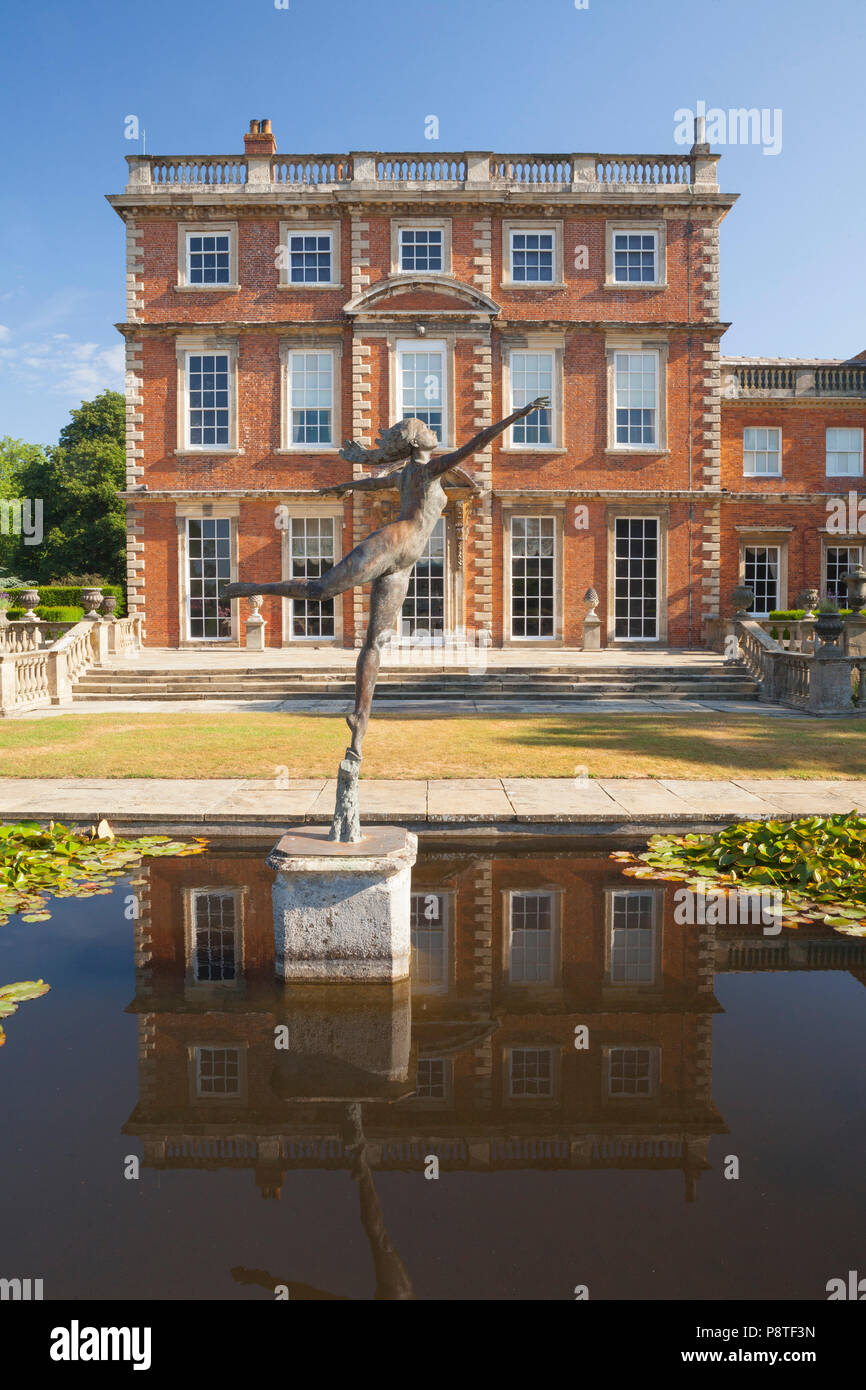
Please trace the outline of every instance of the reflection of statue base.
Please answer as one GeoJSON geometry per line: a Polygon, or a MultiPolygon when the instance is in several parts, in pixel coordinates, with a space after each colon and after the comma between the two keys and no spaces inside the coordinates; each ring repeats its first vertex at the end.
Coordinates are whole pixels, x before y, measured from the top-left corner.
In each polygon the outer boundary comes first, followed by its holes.
{"type": "Polygon", "coordinates": [[[276,975],[285,981],[354,982],[378,983],[408,978],[410,950],[410,877],[417,853],[417,836],[397,826],[366,826],[358,842],[330,840],[327,827],[308,827],[283,835],[266,860],[277,875],[273,890],[276,975]]]}

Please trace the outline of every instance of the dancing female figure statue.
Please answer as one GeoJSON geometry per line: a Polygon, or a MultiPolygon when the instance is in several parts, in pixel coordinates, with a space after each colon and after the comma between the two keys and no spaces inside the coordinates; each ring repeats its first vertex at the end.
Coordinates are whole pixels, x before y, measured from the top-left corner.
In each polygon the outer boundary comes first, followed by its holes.
{"type": "Polygon", "coordinates": [[[327,600],[359,585],[371,584],[369,624],[356,666],[355,707],[346,719],[352,735],[347,757],[360,762],[380,660],[380,647],[388,633],[396,629],[414,565],[422,555],[448,500],[439,479],[464,459],[482,448],[516,421],[549,404],[548,398],[540,397],[498,422],[484,429],[457,450],[432,458],[438,441],[431,429],[418,418],[406,418],[379,434],[376,448],[368,451],[355,441],[346,441],[340,453],[348,462],[372,465],[402,463],[378,475],[317,489],[320,495],[398,488],[401,500],[399,518],[372,532],[330,570],[318,577],[271,582],[234,582],[222,590],[225,599],[270,593],[293,599],[327,600]]]}

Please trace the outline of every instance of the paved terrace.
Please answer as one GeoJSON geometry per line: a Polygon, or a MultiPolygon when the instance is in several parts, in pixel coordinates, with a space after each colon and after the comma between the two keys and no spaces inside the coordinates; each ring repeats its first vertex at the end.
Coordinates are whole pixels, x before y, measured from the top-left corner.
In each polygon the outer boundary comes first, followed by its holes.
{"type": "MultiPolygon", "coordinates": [[[[601,779],[593,780],[490,778],[392,781],[360,780],[361,814],[368,823],[397,822],[425,833],[454,830],[509,834],[558,831],[573,834],[646,834],[663,827],[686,829],[717,826],[734,820],[784,817],[866,810],[866,780],[820,780],[758,779],[695,781],[672,779],[601,779]]],[[[254,835],[301,823],[328,824],[333,814],[336,781],[322,778],[296,780],[279,789],[270,781],[246,779],[34,779],[4,778],[0,780],[0,820],[50,819],[89,823],[105,815],[119,831],[164,829],[179,834],[254,835]]]]}

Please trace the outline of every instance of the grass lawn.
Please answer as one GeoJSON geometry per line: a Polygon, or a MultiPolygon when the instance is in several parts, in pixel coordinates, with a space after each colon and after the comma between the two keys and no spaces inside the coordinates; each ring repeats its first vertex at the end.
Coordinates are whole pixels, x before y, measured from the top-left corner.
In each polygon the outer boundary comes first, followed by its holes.
{"type": "MultiPolygon", "coordinates": [[[[570,777],[583,766],[592,777],[665,777],[690,778],[771,777],[825,778],[866,777],[866,729],[861,721],[683,713],[679,715],[573,715],[434,718],[374,715],[365,744],[363,776],[378,778],[496,777],[570,777]]],[[[289,778],[333,776],[348,739],[343,718],[265,712],[188,714],[111,713],[0,721],[0,777],[155,777],[200,778],[231,777],[274,779],[278,767],[287,767],[289,778]]]]}

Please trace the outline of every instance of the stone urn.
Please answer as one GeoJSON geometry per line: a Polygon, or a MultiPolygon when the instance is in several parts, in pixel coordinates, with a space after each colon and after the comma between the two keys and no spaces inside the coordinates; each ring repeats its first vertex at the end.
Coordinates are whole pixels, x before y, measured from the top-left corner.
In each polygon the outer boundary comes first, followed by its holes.
{"type": "Polygon", "coordinates": [[[35,622],[39,621],[37,616],[34,610],[39,602],[40,596],[38,590],[31,588],[27,588],[18,592],[18,598],[21,605],[24,609],[24,620],[35,622]]]}
{"type": "Polygon", "coordinates": [[[847,589],[848,604],[854,614],[858,614],[866,605],[866,569],[861,564],[849,571],[842,577],[847,589]]]}
{"type": "Polygon", "coordinates": [[[841,655],[841,649],[838,644],[839,639],[845,628],[844,619],[836,608],[827,608],[820,611],[815,622],[815,634],[821,645],[819,652],[824,655],[841,655]]]}
{"type": "Polygon", "coordinates": [[[9,593],[0,589],[0,626],[8,625],[7,609],[11,606],[11,601],[9,593]]]}
{"type": "Polygon", "coordinates": [[[798,592],[798,605],[804,609],[806,618],[813,617],[819,602],[820,595],[818,590],[814,588],[805,588],[798,592]]]}
{"type": "Polygon", "coordinates": [[[738,585],[732,589],[730,597],[735,609],[734,617],[743,618],[748,616],[748,611],[752,606],[754,602],[754,593],[747,585],[738,585]]]}
{"type": "Polygon", "coordinates": [[[588,617],[590,613],[594,614],[600,600],[598,594],[594,588],[590,586],[587,590],[584,596],[584,601],[588,606],[588,617]]]}
{"type": "Polygon", "coordinates": [[[88,620],[98,620],[100,617],[99,608],[103,601],[101,589],[96,587],[89,587],[82,590],[82,601],[86,610],[85,617],[88,620]]]}
{"type": "Polygon", "coordinates": [[[103,616],[108,619],[114,619],[116,615],[116,611],[118,604],[118,600],[116,596],[112,595],[106,595],[103,599],[100,607],[100,611],[103,616]]]}

